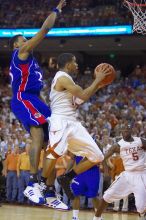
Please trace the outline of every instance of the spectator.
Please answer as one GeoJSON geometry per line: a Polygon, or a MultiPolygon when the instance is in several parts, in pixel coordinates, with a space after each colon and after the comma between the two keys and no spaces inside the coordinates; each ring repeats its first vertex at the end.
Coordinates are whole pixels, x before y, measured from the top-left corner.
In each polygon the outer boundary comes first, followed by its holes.
{"type": "Polygon", "coordinates": [[[29,146],[27,146],[23,148],[23,151],[19,156],[17,164],[17,169],[18,185],[18,201],[20,204],[24,203],[24,196],[23,192],[27,185],[28,185],[30,173],[30,168],[29,151],[29,146]]]}
{"type": "Polygon", "coordinates": [[[11,153],[7,155],[6,161],[6,165],[5,174],[7,179],[6,183],[7,187],[6,194],[8,203],[9,202],[16,202],[17,194],[18,183],[17,180],[17,169],[18,155],[19,157],[18,153],[18,149],[17,145],[14,149],[14,152],[11,152],[11,153]]]}

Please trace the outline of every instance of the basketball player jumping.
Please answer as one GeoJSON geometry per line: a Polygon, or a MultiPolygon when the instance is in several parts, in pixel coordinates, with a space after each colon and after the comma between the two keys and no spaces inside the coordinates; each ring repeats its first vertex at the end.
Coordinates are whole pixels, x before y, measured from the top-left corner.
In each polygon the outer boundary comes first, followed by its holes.
{"type": "MultiPolygon", "coordinates": [[[[24,126],[27,131],[31,134],[32,141],[30,153],[30,162],[31,166],[30,173],[30,180],[28,185],[24,193],[30,200],[36,203],[40,204],[44,204],[45,200],[42,194],[40,185],[38,183],[37,176],[40,153],[44,140],[47,146],[48,136],[48,130],[47,121],[51,114],[49,107],[41,100],[40,95],[40,91],[43,87],[42,76],[42,72],[36,60],[33,56],[32,50],[43,40],[50,29],[51,29],[55,22],[57,15],[66,4],[65,0],[61,0],[58,5],[46,19],[38,33],[32,38],[28,40],[22,35],[17,35],[13,37],[10,41],[10,45],[13,51],[10,67],[10,72],[13,95],[11,106],[12,110],[15,115],[21,122],[24,126]]],[[[46,188],[45,185],[48,169],[47,171],[49,160],[46,160],[44,163],[41,181],[43,185],[43,189],[46,188]]],[[[52,189],[52,184],[54,181],[54,173],[50,174],[50,181],[48,189],[52,189]]]]}
{"type": "Polygon", "coordinates": [[[50,145],[48,151],[48,157],[52,162],[52,166],[49,168],[52,169],[54,162],[54,160],[62,155],[68,150],[72,153],[77,156],[82,156],[86,158],[85,162],[80,163],[72,170],[68,173],[59,177],[58,176],[58,181],[64,189],[66,194],[70,199],[75,198],[70,188],[70,184],[72,179],[77,175],[87,170],[105,158],[99,148],[87,131],[76,118],[76,102],[74,97],[77,97],[86,102],[99,88],[99,83],[109,74],[109,67],[104,67],[99,69],[97,76],[93,82],[88,88],[84,89],[74,83],[71,74],[77,73],[78,67],[76,59],[74,55],[69,53],[63,53],[58,58],[58,64],[59,70],[56,74],[52,82],[50,95],[51,107],[50,130],[49,135],[50,145]]]}
{"type": "Polygon", "coordinates": [[[139,212],[141,220],[146,220],[145,212],[146,210],[146,172],[144,163],[145,163],[146,140],[138,137],[133,137],[131,134],[132,125],[124,125],[126,126],[122,128],[122,134],[123,138],[116,144],[112,147],[109,150],[105,156],[105,160],[106,159],[116,152],[120,153],[121,158],[122,158],[125,170],[119,176],[111,185],[104,194],[100,204],[94,217],[93,220],[102,220],[101,215],[104,209],[107,207],[108,203],[112,203],[112,202],[120,200],[132,193],[134,194],[137,211],[139,212]]]}

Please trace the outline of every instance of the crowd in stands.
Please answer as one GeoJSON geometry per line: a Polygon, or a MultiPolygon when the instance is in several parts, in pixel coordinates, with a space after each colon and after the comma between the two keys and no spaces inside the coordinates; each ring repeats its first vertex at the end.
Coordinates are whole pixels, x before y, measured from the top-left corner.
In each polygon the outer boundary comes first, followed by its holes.
{"type": "MultiPolygon", "coordinates": [[[[121,137],[121,133],[120,129],[122,125],[129,122],[133,124],[133,135],[137,136],[146,137],[146,65],[142,66],[136,66],[133,72],[127,77],[119,77],[110,85],[100,90],[87,102],[82,105],[78,108],[78,116],[95,140],[101,144],[104,153],[121,137]]],[[[8,68],[3,69],[1,69],[2,76],[5,76],[4,80],[0,80],[0,154],[1,160],[4,166],[2,173],[4,180],[6,176],[6,184],[1,191],[6,189],[5,196],[6,201],[24,203],[25,199],[22,192],[27,184],[29,175],[29,161],[28,152],[31,141],[30,135],[26,132],[10,110],[11,89],[8,77],[7,70],[8,68]]],[[[54,57],[49,65],[49,69],[44,68],[45,74],[45,86],[42,95],[46,98],[48,97],[48,93],[51,81],[55,71],[54,66],[55,58],[54,57]]],[[[76,82],[85,88],[91,83],[93,72],[88,66],[82,74],[80,72],[75,78],[76,82]]],[[[56,174],[57,176],[63,173],[67,167],[68,156],[65,156],[60,159],[56,165],[56,174]]],[[[109,170],[103,174],[101,169],[101,177],[104,176],[104,179],[110,175],[113,180],[115,179],[118,174],[122,171],[122,164],[120,167],[120,171],[116,171],[112,170],[112,165],[109,165],[109,170]]],[[[42,167],[43,149],[40,160],[39,173],[41,172],[42,167]]],[[[66,196],[62,191],[64,203],[69,203],[66,196]]],[[[56,183],[57,192],[60,192],[59,185],[56,183]]],[[[101,186],[100,193],[102,192],[103,184],[101,179],[101,186]]],[[[87,204],[87,200],[83,199],[83,205],[87,204]]],[[[113,158],[110,163],[116,163],[113,158]]],[[[115,211],[119,205],[115,204],[115,211]]],[[[119,164],[118,154],[116,160],[119,164]]],[[[90,207],[90,200],[87,206],[90,207]]],[[[127,206],[127,202],[125,206],[127,206]]]]}
{"type": "MultiPolygon", "coordinates": [[[[59,15],[59,18],[56,23],[55,27],[64,27],[85,26],[111,25],[129,24],[133,23],[132,22],[132,16],[130,12],[124,7],[121,0],[80,0],[76,1],[69,1],[63,13],[59,15]]],[[[31,28],[40,27],[45,19],[51,11],[53,7],[55,7],[53,0],[38,0],[40,1],[30,0],[25,1],[17,0],[12,0],[14,1],[8,0],[0,0],[0,28],[24,28],[26,27],[31,28]]]]}

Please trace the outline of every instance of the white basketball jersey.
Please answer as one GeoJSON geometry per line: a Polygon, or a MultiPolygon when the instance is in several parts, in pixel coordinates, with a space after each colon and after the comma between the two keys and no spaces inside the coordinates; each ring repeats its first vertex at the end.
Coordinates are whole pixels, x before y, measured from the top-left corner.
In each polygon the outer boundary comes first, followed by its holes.
{"type": "Polygon", "coordinates": [[[145,164],[144,166],[145,160],[145,154],[143,149],[142,148],[142,142],[140,138],[138,137],[133,137],[134,140],[131,142],[127,142],[123,139],[121,139],[118,143],[119,146],[120,144],[120,155],[123,161],[123,164],[126,171],[139,171],[144,170],[145,164]]]}
{"type": "Polygon", "coordinates": [[[67,77],[74,82],[71,76],[70,76],[66,73],[62,71],[58,71],[55,76],[52,82],[51,86],[50,99],[51,103],[50,105],[52,114],[51,117],[55,116],[64,117],[69,117],[69,119],[75,119],[76,117],[76,107],[73,102],[73,95],[66,90],[58,92],[54,88],[58,79],[59,78],[63,76],[67,77]]]}

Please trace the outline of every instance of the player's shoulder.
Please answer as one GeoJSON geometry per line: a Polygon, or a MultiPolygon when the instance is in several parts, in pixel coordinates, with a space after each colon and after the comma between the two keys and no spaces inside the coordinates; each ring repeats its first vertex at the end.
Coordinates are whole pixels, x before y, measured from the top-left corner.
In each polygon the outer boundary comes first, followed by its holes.
{"type": "Polygon", "coordinates": [[[68,78],[72,80],[72,77],[67,73],[63,71],[59,71],[61,70],[57,71],[54,78],[58,78],[62,77],[63,78],[68,78]]]}
{"type": "Polygon", "coordinates": [[[141,140],[141,137],[133,136],[134,141],[141,140]]]}

